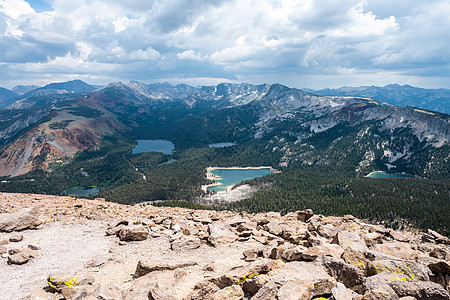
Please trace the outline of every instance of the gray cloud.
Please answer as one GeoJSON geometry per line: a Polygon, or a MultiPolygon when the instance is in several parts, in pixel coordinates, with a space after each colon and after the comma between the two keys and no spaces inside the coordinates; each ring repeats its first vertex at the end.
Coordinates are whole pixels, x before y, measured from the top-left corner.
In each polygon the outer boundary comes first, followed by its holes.
{"type": "Polygon", "coordinates": [[[129,79],[148,81],[166,80],[196,82],[202,79],[209,83],[218,80],[261,82],[279,82],[299,87],[323,87],[338,84],[349,85],[353,83],[380,84],[395,82],[424,86],[443,85],[450,88],[450,41],[444,38],[450,26],[450,2],[446,0],[408,0],[395,2],[384,0],[333,0],[291,1],[263,0],[217,0],[213,1],[191,0],[138,0],[127,3],[117,0],[52,0],[52,11],[37,13],[23,0],[4,0],[0,5],[0,63],[3,73],[1,85],[9,87],[22,81],[57,80],[79,78],[95,83],[129,79]]]}

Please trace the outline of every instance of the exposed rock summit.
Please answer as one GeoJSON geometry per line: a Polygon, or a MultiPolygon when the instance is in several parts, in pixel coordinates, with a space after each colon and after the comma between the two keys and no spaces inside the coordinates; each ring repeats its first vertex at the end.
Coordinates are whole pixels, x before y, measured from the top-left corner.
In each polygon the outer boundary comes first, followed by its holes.
{"type": "Polygon", "coordinates": [[[193,210],[177,208],[160,208],[149,205],[126,206],[99,200],[87,200],[64,197],[2,193],[0,197],[0,218],[3,225],[0,240],[3,249],[0,264],[0,293],[7,299],[250,299],[333,299],[337,300],[358,299],[450,299],[450,246],[446,237],[434,232],[405,231],[401,232],[368,223],[351,216],[336,217],[314,214],[311,210],[295,212],[282,216],[278,213],[264,213],[256,214],[193,210]],[[21,230],[22,239],[12,232],[21,230]]]}

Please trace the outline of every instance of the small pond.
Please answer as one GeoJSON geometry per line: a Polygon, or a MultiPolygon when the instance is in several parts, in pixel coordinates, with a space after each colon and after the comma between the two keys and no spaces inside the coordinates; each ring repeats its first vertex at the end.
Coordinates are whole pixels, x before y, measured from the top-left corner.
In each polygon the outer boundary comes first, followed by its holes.
{"type": "Polygon", "coordinates": [[[156,152],[161,152],[168,155],[171,155],[174,148],[174,144],[172,142],[165,140],[137,140],[138,143],[137,143],[136,147],[132,150],[132,154],[136,154],[141,153],[153,151],[156,152]]]}
{"type": "Polygon", "coordinates": [[[64,194],[74,196],[81,197],[93,195],[98,195],[100,191],[99,188],[95,187],[90,187],[86,188],[74,188],[68,189],[64,191],[64,194]]]}

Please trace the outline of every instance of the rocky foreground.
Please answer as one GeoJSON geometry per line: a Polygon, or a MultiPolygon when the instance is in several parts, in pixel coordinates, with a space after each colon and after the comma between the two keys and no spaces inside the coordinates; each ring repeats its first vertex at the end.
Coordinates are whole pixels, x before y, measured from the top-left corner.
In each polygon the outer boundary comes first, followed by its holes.
{"type": "Polygon", "coordinates": [[[176,208],[161,208],[150,206],[125,206],[100,200],[87,200],[41,195],[0,193],[0,299],[121,299],[132,300],[151,299],[158,300],[181,299],[333,299],[340,300],[363,299],[450,299],[450,240],[431,230],[426,233],[416,232],[401,232],[370,224],[349,215],[342,217],[328,217],[316,214],[307,209],[282,216],[275,212],[256,214],[192,210],[176,208]]]}

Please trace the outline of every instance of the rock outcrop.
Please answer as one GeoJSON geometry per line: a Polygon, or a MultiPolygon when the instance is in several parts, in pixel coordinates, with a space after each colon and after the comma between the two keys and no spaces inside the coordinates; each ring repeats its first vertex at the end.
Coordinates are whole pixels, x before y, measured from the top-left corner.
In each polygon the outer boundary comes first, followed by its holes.
{"type": "MultiPolygon", "coordinates": [[[[45,196],[23,195],[24,201],[15,203],[17,207],[30,203],[30,199],[43,205],[42,216],[48,222],[36,230],[24,230],[36,226],[8,225],[3,228],[20,228],[22,237],[6,232],[0,233],[2,252],[2,274],[8,276],[14,272],[22,272],[22,281],[15,281],[15,287],[9,282],[1,282],[0,291],[12,300],[28,295],[24,299],[213,299],[328,299],[332,300],[393,299],[450,299],[450,249],[446,237],[434,232],[405,231],[401,232],[368,223],[351,216],[334,217],[315,214],[310,210],[295,212],[282,216],[278,213],[265,213],[255,214],[192,210],[177,208],[160,208],[147,205],[127,206],[101,201],[53,197],[53,207],[47,204],[45,196]],[[39,244],[39,233],[71,224],[82,226],[85,239],[90,237],[94,225],[105,229],[98,236],[108,241],[109,248],[99,249],[72,270],[60,271],[63,264],[48,244],[39,244]],[[33,274],[35,268],[52,270],[44,274],[33,274]]],[[[10,212],[4,207],[3,219],[8,220],[16,219],[35,208],[10,212]]],[[[81,242],[67,237],[66,251],[71,252],[71,243],[81,242]]]]}

